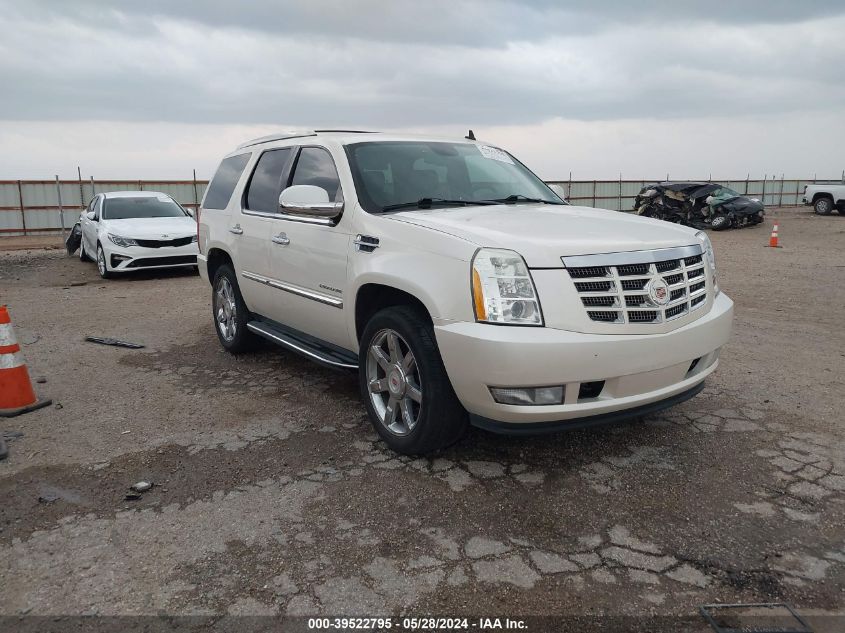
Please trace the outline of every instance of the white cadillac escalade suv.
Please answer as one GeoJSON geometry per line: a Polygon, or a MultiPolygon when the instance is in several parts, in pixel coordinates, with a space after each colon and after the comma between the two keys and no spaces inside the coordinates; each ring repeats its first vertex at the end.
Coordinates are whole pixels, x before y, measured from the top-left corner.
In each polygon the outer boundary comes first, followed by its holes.
{"type": "Polygon", "coordinates": [[[430,452],[456,441],[470,424],[501,433],[534,433],[589,425],[652,412],[693,397],[717,366],[719,352],[730,336],[733,302],[717,287],[713,251],[706,234],[680,226],[615,212],[568,205],[507,151],[481,142],[341,131],[317,131],[272,135],[243,144],[224,159],[205,193],[198,224],[200,274],[211,283],[214,319],[220,343],[233,354],[248,350],[259,336],[329,366],[358,371],[362,396],[373,425],[391,448],[406,454],[430,452]]]}

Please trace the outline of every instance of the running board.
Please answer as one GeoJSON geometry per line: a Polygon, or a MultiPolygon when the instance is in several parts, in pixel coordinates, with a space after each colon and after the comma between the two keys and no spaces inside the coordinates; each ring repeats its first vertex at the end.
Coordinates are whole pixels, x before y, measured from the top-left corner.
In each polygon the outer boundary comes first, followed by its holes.
{"type": "Polygon", "coordinates": [[[247,329],[264,338],[293,351],[313,361],[325,366],[337,369],[358,370],[358,359],[352,352],[338,348],[315,338],[272,322],[254,320],[247,323],[247,329]]]}

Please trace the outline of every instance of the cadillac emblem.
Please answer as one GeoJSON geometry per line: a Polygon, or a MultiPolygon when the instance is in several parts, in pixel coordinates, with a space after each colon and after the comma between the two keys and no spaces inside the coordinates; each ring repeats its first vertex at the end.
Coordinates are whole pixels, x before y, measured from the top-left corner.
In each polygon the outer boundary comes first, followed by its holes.
{"type": "Polygon", "coordinates": [[[654,277],[649,283],[647,288],[649,300],[655,305],[660,306],[666,305],[670,299],[670,294],[668,285],[662,277],[654,277]]]}

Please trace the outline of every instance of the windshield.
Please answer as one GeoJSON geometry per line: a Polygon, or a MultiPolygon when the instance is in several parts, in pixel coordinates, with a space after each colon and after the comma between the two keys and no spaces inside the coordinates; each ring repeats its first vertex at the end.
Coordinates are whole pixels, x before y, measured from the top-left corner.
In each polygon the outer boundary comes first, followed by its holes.
{"type": "Polygon", "coordinates": [[[367,142],[347,145],[346,150],[361,205],[369,212],[378,213],[400,208],[430,207],[433,203],[446,206],[478,203],[505,202],[515,203],[536,201],[551,204],[565,204],[541,180],[509,154],[498,148],[468,143],[413,141],[367,142]]]}
{"type": "Polygon", "coordinates": [[[738,192],[726,187],[721,187],[713,191],[710,195],[712,199],[710,202],[711,206],[715,206],[736,198],[740,196],[738,192]]]}
{"type": "Polygon", "coordinates": [[[186,213],[176,202],[169,198],[165,197],[143,196],[145,197],[127,197],[105,198],[102,215],[102,219],[111,220],[117,220],[137,218],[185,217],[186,213]]]}

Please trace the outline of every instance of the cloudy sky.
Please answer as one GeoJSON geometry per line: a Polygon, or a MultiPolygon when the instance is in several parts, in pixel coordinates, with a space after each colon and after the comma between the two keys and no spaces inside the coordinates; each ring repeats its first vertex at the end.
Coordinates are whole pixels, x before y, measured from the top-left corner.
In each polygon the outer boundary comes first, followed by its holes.
{"type": "Polygon", "coordinates": [[[629,177],[720,178],[769,175],[838,177],[845,165],[845,5],[841,0],[796,2],[787,0],[629,2],[625,0],[530,0],[258,0],[251,2],[185,0],[107,1],[85,0],[0,0],[0,179],[72,176],[80,164],[83,174],[103,178],[189,178],[194,168],[201,178],[210,176],[221,156],[240,141],[281,129],[338,127],[462,135],[471,127],[479,137],[507,148],[547,179],[629,177]]]}

